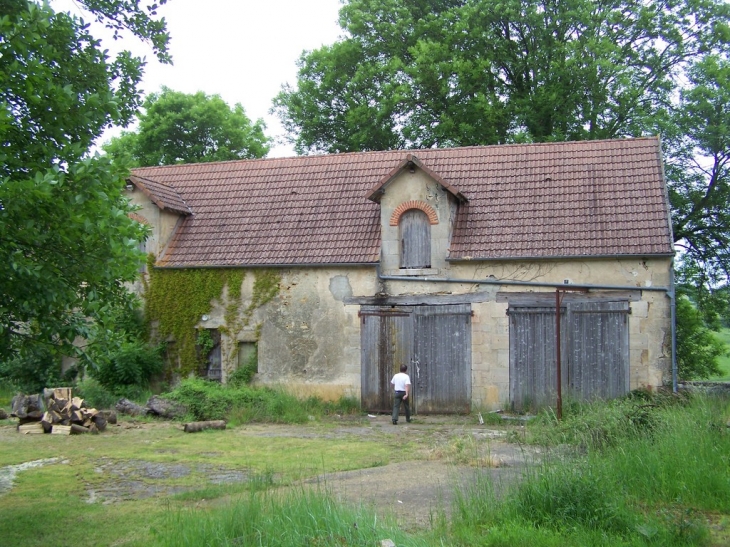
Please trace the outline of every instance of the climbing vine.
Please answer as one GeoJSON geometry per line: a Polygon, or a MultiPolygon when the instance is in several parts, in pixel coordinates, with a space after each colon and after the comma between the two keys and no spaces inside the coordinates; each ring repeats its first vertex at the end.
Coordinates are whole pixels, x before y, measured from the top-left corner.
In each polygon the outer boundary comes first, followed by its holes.
{"type": "MultiPolygon", "coordinates": [[[[239,313],[241,300],[240,295],[240,285],[239,283],[238,296],[234,298],[229,288],[229,303],[226,309],[225,318],[225,326],[221,330],[227,334],[227,341],[222,343],[224,347],[223,353],[226,357],[225,365],[229,372],[233,371],[236,367],[239,350],[238,336],[243,328],[249,326],[254,311],[270,301],[278,294],[282,275],[277,270],[263,269],[255,269],[254,274],[254,281],[251,301],[243,313],[239,313]]],[[[261,324],[256,326],[255,339],[259,339],[261,324]]]]}
{"type": "Polygon", "coordinates": [[[148,262],[149,281],[145,285],[146,316],[149,322],[156,321],[158,336],[162,339],[174,339],[172,359],[180,361],[180,373],[186,375],[198,369],[200,356],[208,355],[195,349],[202,333],[195,330],[202,316],[210,313],[213,301],[217,300],[222,303],[224,287],[228,287],[224,318],[226,324],[219,329],[227,335],[227,345],[225,353],[229,370],[233,368],[238,350],[238,335],[244,327],[248,325],[255,310],[268,302],[278,294],[282,274],[273,270],[254,270],[255,277],[250,304],[241,313],[242,301],[242,286],[247,271],[239,269],[162,269],[154,267],[154,255],[149,255],[148,262]]]}

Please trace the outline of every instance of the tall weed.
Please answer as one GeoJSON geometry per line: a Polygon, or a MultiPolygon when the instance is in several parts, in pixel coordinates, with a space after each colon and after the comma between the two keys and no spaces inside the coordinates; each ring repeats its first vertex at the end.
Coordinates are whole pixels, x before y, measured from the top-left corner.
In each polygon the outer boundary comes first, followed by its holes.
{"type": "Polygon", "coordinates": [[[523,480],[499,498],[486,475],[459,500],[452,521],[452,536],[461,545],[503,545],[528,543],[533,547],[560,545],[705,545],[708,537],[704,513],[727,513],[730,509],[730,434],[726,426],[729,408],[727,399],[697,396],[690,398],[669,397],[661,400],[632,397],[619,401],[575,406],[561,423],[546,414],[530,425],[532,439],[540,439],[546,444],[573,443],[584,447],[582,457],[550,458],[538,467],[525,469],[523,480]],[[597,416],[604,416],[607,423],[601,424],[597,416]],[[637,408],[645,414],[636,414],[637,408]]]}
{"type": "Polygon", "coordinates": [[[301,546],[378,546],[383,539],[393,539],[398,546],[417,546],[426,544],[405,535],[390,521],[385,521],[363,508],[351,508],[341,504],[324,491],[298,490],[281,495],[269,492],[248,495],[209,512],[198,510],[171,512],[164,534],[160,534],[157,544],[163,547],[171,547],[197,545],[235,546],[254,545],[301,546]]]}
{"type": "Polygon", "coordinates": [[[304,423],[314,418],[327,414],[342,412],[359,412],[359,403],[346,397],[335,403],[328,403],[316,398],[300,399],[283,390],[241,384],[233,386],[224,385],[199,379],[186,379],[177,388],[165,396],[185,405],[194,420],[213,420],[226,419],[233,425],[257,422],[280,423],[304,423]]]}

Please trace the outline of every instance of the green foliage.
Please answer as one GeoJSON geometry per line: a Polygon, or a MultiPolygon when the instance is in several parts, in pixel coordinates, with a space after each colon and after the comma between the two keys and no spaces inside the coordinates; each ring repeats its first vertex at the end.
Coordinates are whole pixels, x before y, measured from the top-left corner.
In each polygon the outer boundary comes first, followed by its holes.
{"type": "MultiPolygon", "coordinates": [[[[124,298],[124,282],[134,280],[139,262],[137,244],[146,235],[143,227],[129,218],[130,207],[122,194],[125,172],[105,158],[88,157],[88,149],[110,123],[127,124],[138,106],[139,98],[136,87],[141,78],[143,61],[123,51],[111,61],[82,21],[29,0],[6,0],[0,3],[0,158],[0,361],[11,355],[29,355],[43,352],[30,346],[50,344],[71,355],[73,339],[86,336],[92,323],[102,318],[108,306],[124,298]]],[[[164,54],[167,42],[164,21],[152,19],[152,10],[142,10],[136,1],[88,0],[80,3],[110,25],[122,25],[138,36],[151,41],[158,52],[164,54]]]]}
{"type": "Polygon", "coordinates": [[[270,148],[270,139],[264,135],[265,123],[260,119],[253,123],[246,115],[242,106],[238,103],[231,109],[218,95],[208,96],[202,92],[186,94],[163,87],[159,93],[151,93],[144,102],[144,113],[139,113],[139,126],[136,131],[123,133],[104,146],[104,150],[112,157],[139,166],[172,165],[178,163],[192,163],[257,158],[265,157],[270,148]]]}
{"type": "MultiPolygon", "coordinates": [[[[465,494],[458,495],[449,538],[451,544],[497,546],[519,544],[542,546],[577,545],[635,546],[652,545],[707,545],[708,535],[702,511],[725,513],[730,497],[730,483],[727,479],[728,452],[730,448],[730,436],[723,425],[727,418],[727,398],[702,397],[679,398],[642,392],[633,394],[624,403],[644,403],[653,428],[634,428],[630,434],[622,434],[618,426],[612,434],[616,442],[597,446],[583,444],[582,456],[548,458],[537,468],[528,469],[522,482],[498,497],[493,483],[486,473],[477,478],[465,494]]],[[[582,409],[574,406],[562,427],[564,434],[552,437],[551,446],[584,438],[585,414],[611,416],[616,413],[613,403],[595,403],[582,409]]],[[[540,420],[529,425],[535,429],[552,429],[557,425],[551,420],[540,420]]],[[[550,432],[538,436],[545,440],[551,437],[550,432]]]]}
{"type": "Polygon", "coordinates": [[[669,4],[656,1],[619,0],[598,4],[589,0],[570,0],[552,3],[510,0],[496,4],[487,0],[455,1],[349,0],[339,12],[344,37],[334,44],[301,55],[297,88],[285,86],[275,101],[275,108],[299,151],[343,152],[361,150],[490,144],[520,141],[582,140],[640,134],[651,126],[651,117],[667,106],[675,79],[695,55],[727,45],[727,6],[680,1],[669,4]]]}
{"type": "MultiPolygon", "coordinates": [[[[679,104],[665,124],[659,124],[663,134],[670,202],[672,206],[674,238],[683,252],[682,263],[695,270],[693,277],[697,289],[712,294],[719,287],[726,284],[730,265],[730,213],[727,206],[730,195],[730,74],[730,54],[727,46],[721,51],[693,58],[687,71],[688,85],[682,90],[679,104]]],[[[695,301],[703,312],[708,308],[704,299],[700,298],[695,301]]],[[[727,296],[723,316],[728,316],[727,296]]],[[[722,9],[728,10],[728,4],[721,4],[722,9]]],[[[730,16],[725,15],[725,28],[730,16]]]]}
{"type": "Polygon", "coordinates": [[[149,322],[157,322],[158,337],[163,340],[171,338],[175,341],[174,353],[180,360],[180,374],[185,375],[197,370],[199,363],[197,345],[200,332],[195,329],[203,314],[209,314],[214,300],[222,301],[224,287],[228,287],[225,324],[220,330],[228,336],[222,341],[227,344],[224,353],[227,357],[227,367],[232,370],[238,351],[238,335],[243,328],[249,325],[252,314],[261,306],[265,305],[278,294],[282,275],[274,270],[256,269],[251,303],[241,312],[242,297],[241,288],[247,271],[239,269],[207,269],[169,270],[154,267],[154,256],[150,255],[148,259],[149,282],[145,290],[146,316],[149,322]]]}
{"type": "Polygon", "coordinates": [[[547,467],[536,473],[518,489],[513,501],[517,514],[538,528],[546,526],[559,530],[565,528],[581,527],[615,533],[620,533],[634,528],[638,520],[622,498],[615,492],[606,492],[604,477],[598,475],[588,468],[579,464],[573,467],[563,466],[547,467]]]}
{"type": "Polygon", "coordinates": [[[714,336],[713,332],[705,326],[701,314],[687,298],[679,296],[676,300],[676,314],[677,358],[678,377],[682,380],[703,379],[720,373],[718,360],[720,356],[729,353],[726,345],[714,336]]]}
{"type": "Polygon", "coordinates": [[[83,358],[79,361],[80,366],[109,391],[119,396],[129,396],[130,393],[147,389],[152,378],[162,372],[163,366],[162,354],[164,349],[163,345],[153,346],[146,341],[147,335],[139,298],[128,292],[126,298],[114,306],[108,306],[102,319],[94,323],[85,344],[81,349],[83,358]]]}
{"type": "Polygon", "coordinates": [[[162,352],[162,347],[152,348],[140,340],[133,340],[124,342],[99,365],[98,369],[91,369],[91,375],[103,386],[113,392],[133,386],[147,386],[153,377],[162,372],[163,367],[162,352]]]}
{"type": "Polygon", "coordinates": [[[620,445],[625,442],[639,437],[650,436],[660,425],[661,415],[657,409],[672,407],[685,401],[681,396],[637,390],[625,397],[604,401],[600,400],[592,402],[564,401],[563,420],[558,420],[552,408],[544,410],[535,419],[528,422],[526,439],[529,443],[547,445],[573,445],[593,450],[602,450],[620,445]]]}
{"type": "Polygon", "coordinates": [[[74,388],[74,394],[84,399],[89,407],[99,409],[112,409],[120,397],[102,385],[96,380],[92,378],[87,378],[77,384],[74,388]]]}
{"type": "Polygon", "coordinates": [[[198,334],[196,340],[196,345],[199,349],[201,355],[208,355],[212,350],[215,346],[215,342],[209,330],[207,329],[198,329],[198,334]]]}
{"type": "Polygon", "coordinates": [[[200,379],[193,378],[183,380],[175,390],[165,396],[186,406],[194,420],[216,420],[225,419],[234,424],[258,422],[273,423],[306,423],[310,418],[330,414],[351,414],[360,412],[359,404],[355,399],[344,398],[336,402],[326,402],[314,397],[301,400],[283,390],[237,384],[224,385],[200,379]]]}
{"type": "Polygon", "coordinates": [[[174,350],[175,354],[180,360],[180,374],[186,375],[197,370],[199,362],[196,347],[198,333],[196,327],[202,315],[210,313],[212,302],[221,298],[224,286],[235,287],[241,280],[240,273],[234,270],[220,269],[165,270],[154,267],[154,257],[150,256],[148,262],[149,281],[145,293],[145,313],[148,321],[157,321],[158,336],[162,341],[171,338],[175,341],[174,350]]]}
{"type": "Polygon", "coordinates": [[[34,344],[24,346],[16,355],[0,363],[0,380],[13,386],[19,391],[30,394],[39,393],[46,387],[60,385],[62,381],[61,358],[53,344],[34,344]]]}
{"type": "MultiPolygon", "coordinates": [[[[710,380],[723,381],[730,381],[730,353],[726,353],[718,358],[718,367],[720,370],[719,374],[710,378],[710,380]]],[[[725,328],[714,334],[726,347],[730,347],[730,329],[725,328]]]]}

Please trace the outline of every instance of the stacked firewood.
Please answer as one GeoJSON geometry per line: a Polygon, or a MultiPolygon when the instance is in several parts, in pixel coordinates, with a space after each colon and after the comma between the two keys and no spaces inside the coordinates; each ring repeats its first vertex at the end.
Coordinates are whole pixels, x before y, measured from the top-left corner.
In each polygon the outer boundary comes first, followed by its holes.
{"type": "Polygon", "coordinates": [[[66,435],[81,433],[98,433],[105,430],[108,423],[116,423],[116,413],[101,411],[88,407],[82,398],[72,396],[71,388],[45,389],[43,394],[29,395],[18,395],[13,398],[11,416],[18,418],[19,422],[18,431],[25,434],[46,433],[66,435]]]}

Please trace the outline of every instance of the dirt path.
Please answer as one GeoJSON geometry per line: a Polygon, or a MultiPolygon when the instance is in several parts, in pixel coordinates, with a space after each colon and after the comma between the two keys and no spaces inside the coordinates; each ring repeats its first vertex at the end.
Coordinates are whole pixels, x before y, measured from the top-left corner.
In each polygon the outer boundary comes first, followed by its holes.
{"type": "MultiPolygon", "coordinates": [[[[496,491],[519,478],[526,466],[534,463],[540,456],[539,450],[529,449],[504,441],[504,432],[483,426],[476,426],[454,417],[422,417],[412,424],[393,426],[387,416],[374,418],[367,428],[362,429],[361,434],[398,435],[410,440],[427,438],[431,440],[434,459],[408,461],[377,467],[324,475],[305,481],[306,484],[323,486],[337,498],[347,503],[374,508],[378,514],[393,514],[399,525],[407,529],[426,527],[441,513],[451,514],[458,491],[464,491],[476,482],[478,474],[488,474],[496,491]],[[468,447],[463,451],[459,450],[460,441],[468,447]]],[[[342,428],[352,435],[352,428],[342,428]]]]}

